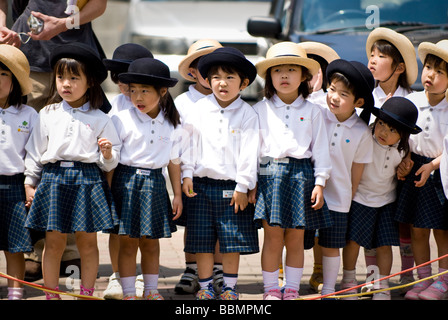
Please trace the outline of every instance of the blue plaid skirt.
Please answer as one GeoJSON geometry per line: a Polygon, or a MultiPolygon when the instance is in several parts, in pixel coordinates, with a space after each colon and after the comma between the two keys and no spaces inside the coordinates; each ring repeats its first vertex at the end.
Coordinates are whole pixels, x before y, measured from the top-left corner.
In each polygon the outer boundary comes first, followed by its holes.
{"type": "Polygon", "coordinates": [[[11,176],[0,176],[0,250],[12,253],[23,252],[29,252],[33,250],[32,242],[29,230],[25,228],[25,221],[27,216],[27,212],[25,205],[24,174],[18,174],[11,176]]]}
{"type": "Polygon", "coordinates": [[[147,237],[153,239],[166,238],[171,237],[171,233],[176,231],[176,226],[173,220],[172,208],[169,196],[166,187],[166,181],[162,173],[162,169],[142,169],[134,167],[126,166],[119,164],[115,170],[112,182],[112,192],[120,221],[118,234],[125,235],[135,238],[147,237]]]}
{"type": "Polygon", "coordinates": [[[243,254],[257,253],[259,250],[257,227],[253,220],[254,214],[254,206],[249,204],[245,210],[234,214],[234,206],[230,206],[231,198],[223,197],[235,189],[236,185],[235,181],[221,180],[216,180],[208,178],[194,178],[193,180],[193,188],[197,195],[192,198],[187,198],[187,231],[186,243],[184,251],[191,253],[214,253],[216,243],[219,239],[220,253],[227,253],[237,252],[243,254]]]}
{"type": "Polygon", "coordinates": [[[369,249],[385,246],[399,246],[399,234],[398,223],[394,220],[395,210],[395,203],[388,204],[382,207],[376,208],[368,207],[359,203],[352,201],[348,219],[348,226],[347,239],[354,241],[364,248],[369,249]]]}
{"type": "Polygon", "coordinates": [[[41,180],[37,188],[35,195],[26,223],[26,227],[40,231],[58,231],[62,233],[73,233],[77,231],[91,232],[98,232],[112,229],[119,222],[116,214],[111,192],[103,173],[95,163],[90,163],[59,161],[53,164],[44,164],[41,180]]]}
{"type": "Polygon", "coordinates": [[[320,210],[315,210],[312,208],[311,195],[315,185],[315,181],[313,167],[310,159],[305,159],[285,158],[288,160],[278,161],[271,161],[266,164],[261,164],[258,178],[257,199],[254,218],[260,225],[262,220],[266,220],[270,226],[279,226],[283,228],[296,228],[317,229],[329,227],[332,222],[326,202],[320,210]]]}
{"type": "Polygon", "coordinates": [[[399,222],[411,224],[417,228],[440,229],[448,230],[448,215],[446,209],[446,200],[441,182],[440,174],[440,170],[435,170],[423,187],[415,187],[414,182],[419,180],[421,176],[415,176],[415,172],[423,165],[434,159],[428,158],[411,153],[411,158],[415,163],[410,173],[400,185],[399,189],[395,219],[399,222]]]}

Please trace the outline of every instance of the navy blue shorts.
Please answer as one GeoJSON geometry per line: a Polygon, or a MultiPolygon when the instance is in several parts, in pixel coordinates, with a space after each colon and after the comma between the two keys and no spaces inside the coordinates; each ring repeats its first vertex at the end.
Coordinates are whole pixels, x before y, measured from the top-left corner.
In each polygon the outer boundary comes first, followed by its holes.
{"type": "Polygon", "coordinates": [[[261,225],[261,220],[266,220],[270,226],[279,226],[283,228],[297,228],[316,229],[329,227],[331,224],[331,218],[326,204],[319,210],[312,209],[311,196],[312,192],[315,186],[315,180],[313,168],[310,159],[304,159],[286,158],[280,161],[276,160],[272,160],[265,164],[260,164],[260,173],[258,177],[257,199],[254,219],[261,225]]]}
{"type": "Polygon", "coordinates": [[[399,229],[398,224],[394,219],[396,205],[393,203],[377,208],[368,207],[354,201],[352,201],[349,217],[348,226],[347,239],[354,241],[364,248],[369,249],[385,246],[399,246],[399,229]]]}
{"type": "Polygon", "coordinates": [[[224,197],[225,194],[231,194],[236,187],[236,183],[232,181],[216,180],[208,178],[195,178],[193,180],[193,186],[194,192],[198,194],[192,198],[187,198],[187,231],[186,243],[184,251],[191,253],[214,253],[215,249],[215,244],[219,239],[220,249],[220,253],[239,253],[244,254],[257,253],[259,250],[257,227],[253,220],[254,214],[254,206],[250,205],[243,211],[235,214],[234,210],[234,206],[230,206],[231,197],[224,197]]]}
{"type": "Polygon", "coordinates": [[[120,165],[115,169],[112,184],[112,191],[116,208],[120,221],[118,234],[125,235],[135,238],[146,237],[154,239],[165,238],[171,237],[171,233],[176,231],[176,227],[173,221],[173,216],[171,202],[166,187],[166,182],[161,169],[146,169],[120,165]]]}
{"type": "Polygon", "coordinates": [[[346,246],[347,240],[348,216],[348,212],[338,212],[329,210],[333,223],[331,227],[319,229],[317,235],[316,230],[306,230],[304,238],[304,245],[305,249],[310,249],[314,246],[315,242],[315,237],[318,236],[318,244],[323,247],[328,248],[342,248],[346,246]]]}
{"type": "Polygon", "coordinates": [[[404,182],[400,183],[400,189],[397,200],[397,208],[395,218],[398,222],[410,224],[417,228],[438,229],[448,230],[448,215],[446,212],[446,200],[441,182],[440,171],[436,170],[430,176],[424,186],[416,188],[414,182],[419,180],[421,176],[415,176],[415,172],[423,165],[431,161],[433,159],[424,157],[411,153],[411,158],[414,162],[414,166],[404,182]]]}
{"type": "Polygon", "coordinates": [[[27,215],[25,204],[24,174],[19,174],[11,176],[0,176],[0,250],[12,253],[23,252],[29,252],[33,250],[32,240],[31,239],[29,230],[25,227],[25,223],[27,215]]]}
{"type": "Polygon", "coordinates": [[[119,223],[115,209],[110,188],[102,172],[95,163],[89,163],[62,161],[51,164],[44,164],[41,180],[37,188],[31,208],[26,221],[26,227],[40,231],[58,231],[62,233],[73,233],[77,231],[83,231],[88,233],[110,230],[119,223]]]}

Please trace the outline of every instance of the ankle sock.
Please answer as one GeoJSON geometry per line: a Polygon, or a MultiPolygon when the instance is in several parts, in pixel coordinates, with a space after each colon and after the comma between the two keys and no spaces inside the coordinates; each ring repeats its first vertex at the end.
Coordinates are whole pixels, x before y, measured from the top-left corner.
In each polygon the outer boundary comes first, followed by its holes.
{"type": "Polygon", "coordinates": [[[280,289],[278,278],[279,276],[279,269],[275,270],[277,271],[270,272],[266,271],[262,271],[263,282],[264,286],[264,292],[268,292],[268,291],[276,289],[280,289]]]}
{"type": "Polygon", "coordinates": [[[8,300],[22,300],[23,296],[24,288],[20,287],[8,287],[8,300]]]}
{"type": "Polygon", "coordinates": [[[122,288],[123,292],[123,296],[136,296],[136,288],[135,286],[136,276],[130,276],[128,277],[121,277],[122,288]]]}
{"type": "MultiPolygon", "coordinates": [[[[401,270],[403,271],[411,268],[414,267],[414,258],[411,246],[411,239],[405,238],[400,238],[400,249],[401,265],[402,263],[401,270]]],[[[402,275],[402,276],[407,275],[413,275],[413,271],[410,271],[403,274],[402,275]]]]}
{"type": "Polygon", "coordinates": [[[199,279],[199,284],[201,289],[208,289],[210,283],[212,283],[213,278],[211,275],[211,277],[203,279],[199,279]]]}
{"type": "Polygon", "coordinates": [[[340,256],[332,257],[322,256],[323,272],[323,280],[322,295],[324,295],[335,292],[335,285],[337,280],[340,264],[340,256]]]}
{"type": "Polygon", "coordinates": [[[238,274],[233,274],[223,273],[224,287],[227,288],[235,289],[236,284],[236,282],[237,284],[238,274]]]}
{"type": "Polygon", "coordinates": [[[144,296],[147,296],[150,292],[152,290],[157,290],[158,286],[158,282],[159,274],[143,274],[144,286],[144,296]]]}

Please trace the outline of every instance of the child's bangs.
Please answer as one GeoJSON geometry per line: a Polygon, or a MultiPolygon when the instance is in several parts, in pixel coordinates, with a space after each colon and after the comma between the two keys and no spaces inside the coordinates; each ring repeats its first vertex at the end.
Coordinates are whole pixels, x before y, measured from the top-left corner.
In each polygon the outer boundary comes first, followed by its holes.
{"type": "Polygon", "coordinates": [[[394,66],[401,62],[405,62],[400,52],[394,45],[387,41],[383,40],[377,40],[372,46],[371,50],[373,51],[375,48],[383,54],[388,56],[392,58],[394,62],[394,66]]]}
{"type": "Polygon", "coordinates": [[[448,73],[448,63],[439,57],[432,54],[428,54],[425,59],[425,60],[424,64],[429,64],[433,66],[435,67],[433,68],[444,70],[448,73]]]}
{"type": "Polygon", "coordinates": [[[84,66],[83,64],[76,60],[69,58],[61,58],[56,64],[54,68],[56,76],[57,75],[63,75],[67,73],[73,74],[79,76],[82,74],[80,73],[85,73],[84,66]]]}

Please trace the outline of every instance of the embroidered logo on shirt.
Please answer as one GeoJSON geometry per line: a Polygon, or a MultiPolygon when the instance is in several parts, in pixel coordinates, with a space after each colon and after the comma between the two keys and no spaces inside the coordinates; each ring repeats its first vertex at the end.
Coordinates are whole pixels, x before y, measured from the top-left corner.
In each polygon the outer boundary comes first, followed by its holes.
{"type": "Polygon", "coordinates": [[[28,133],[30,132],[29,123],[27,121],[23,121],[18,127],[18,132],[28,133]]]}
{"type": "Polygon", "coordinates": [[[159,141],[161,141],[165,143],[169,143],[170,142],[170,138],[168,137],[159,136],[159,141]]]}
{"type": "Polygon", "coordinates": [[[348,139],[346,139],[345,142],[348,143],[351,141],[348,139]]]}

